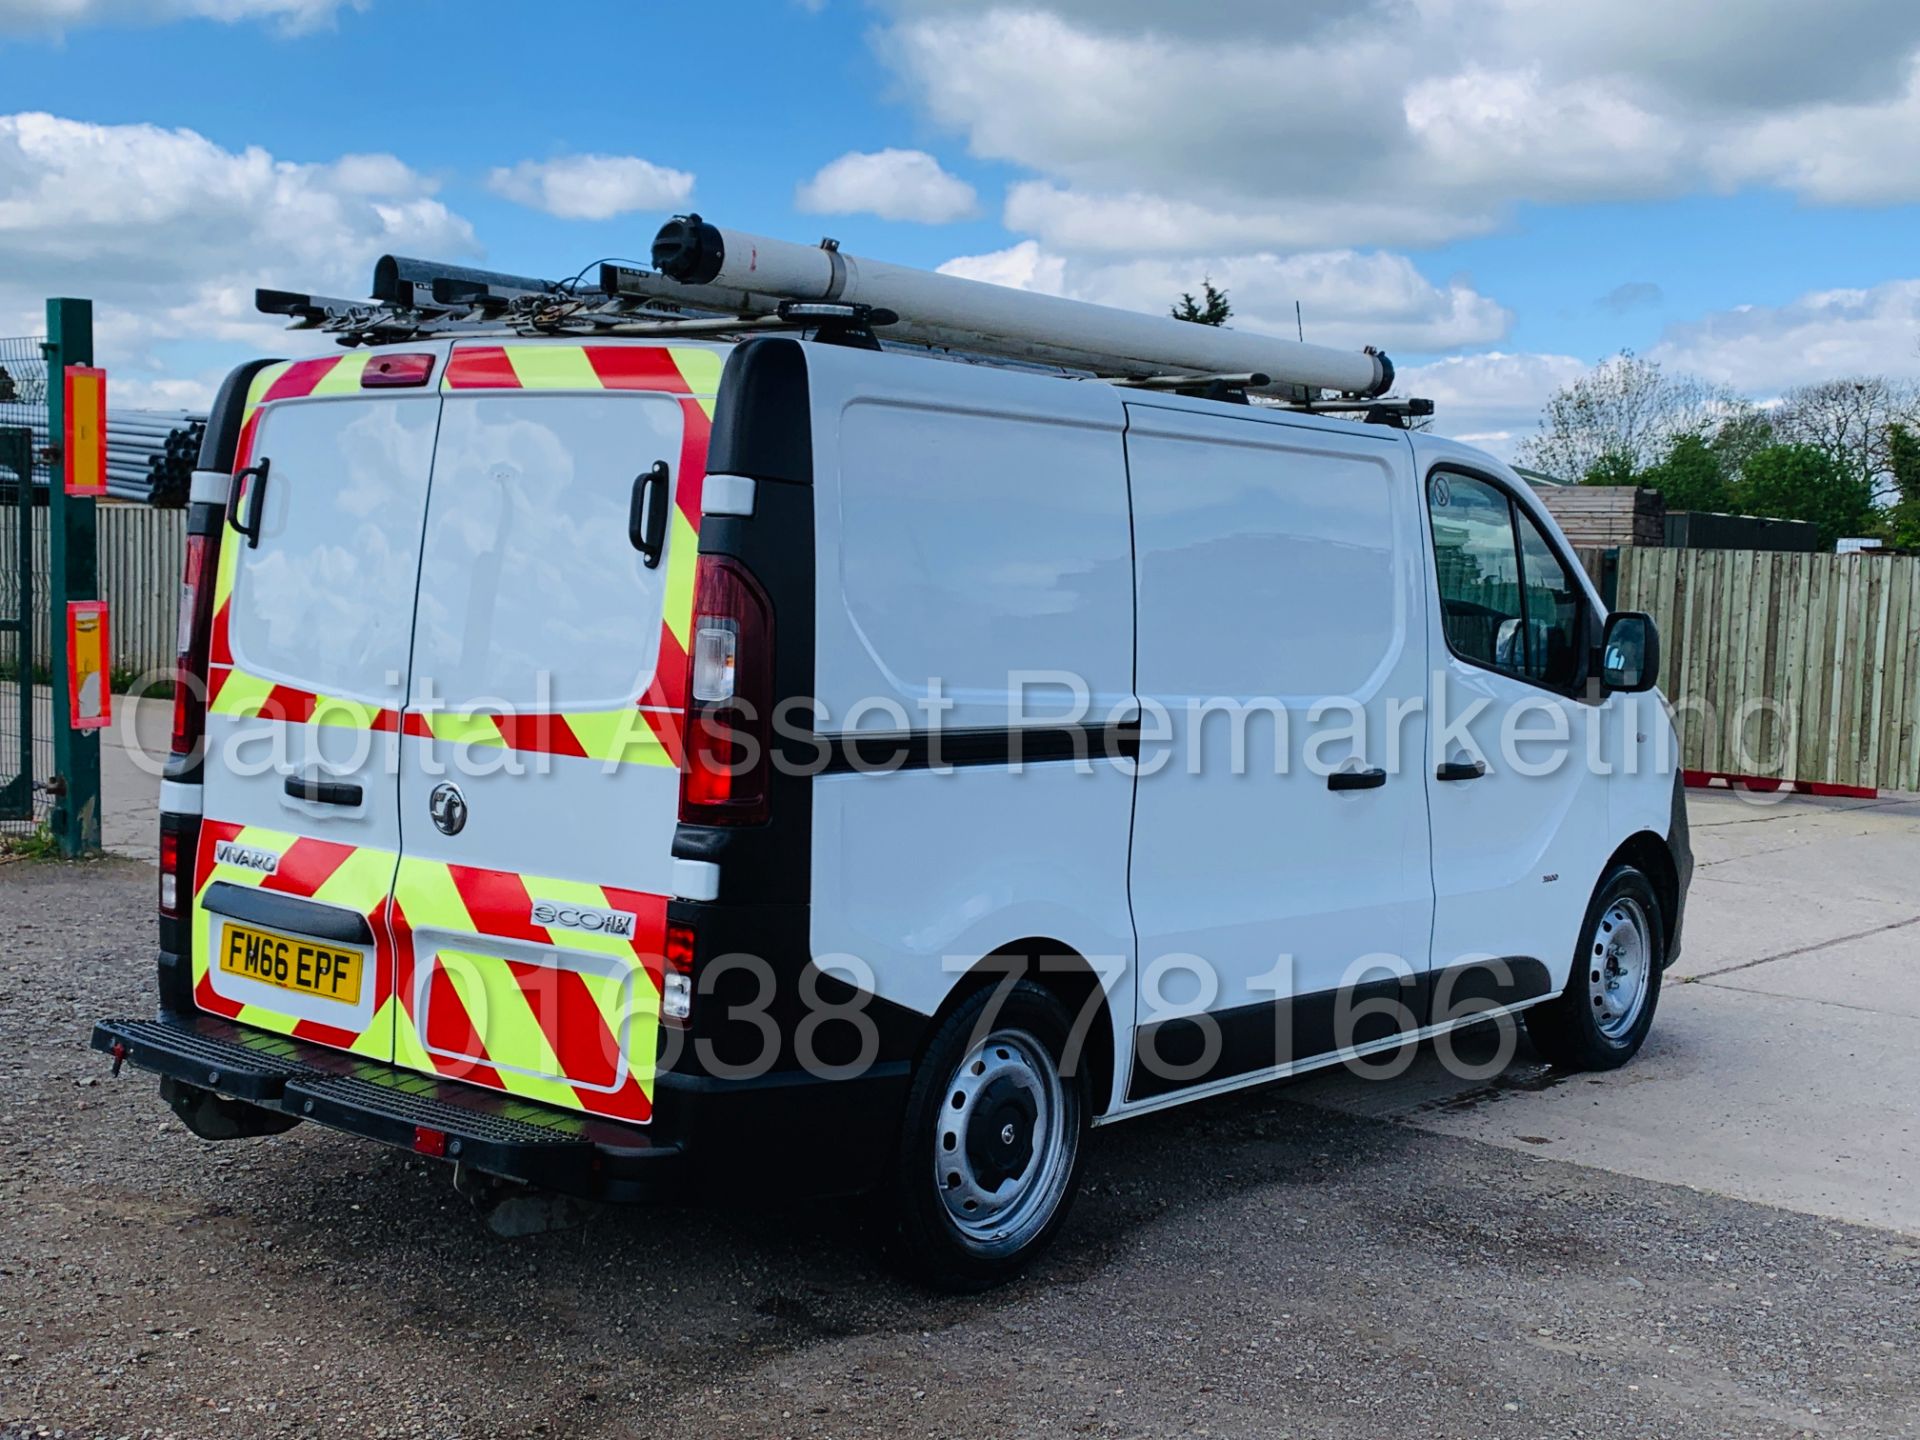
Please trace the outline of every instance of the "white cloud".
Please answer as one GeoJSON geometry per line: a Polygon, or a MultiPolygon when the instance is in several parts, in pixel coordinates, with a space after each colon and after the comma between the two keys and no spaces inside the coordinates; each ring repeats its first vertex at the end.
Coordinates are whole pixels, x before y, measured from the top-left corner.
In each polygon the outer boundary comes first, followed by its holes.
{"type": "Polygon", "coordinates": [[[1416,81],[1405,92],[1401,108],[1416,161],[1460,194],[1493,197],[1503,192],[1537,200],[1610,198],[1662,192],[1673,187],[1685,157],[1685,139],[1656,115],[1608,83],[1594,80],[1555,81],[1536,68],[1500,72],[1471,67],[1449,75],[1416,81]]]}
{"type": "Polygon", "coordinates": [[[690,198],[696,178],[690,173],[659,166],[640,158],[628,156],[579,155],[543,162],[527,161],[490,171],[487,188],[507,199],[562,219],[601,220],[637,210],[677,208],[690,198]]]}
{"type": "Polygon", "coordinates": [[[1367,198],[1335,198],[1311,205],[1244,206],[1174,198],[1137,191],[1118,193],[1081,191],[1044,181],[1022,181],[1009,188],[1003,218],[1008,229],[1034,235],[1052,247],[1084,252],[1183,254],[1205,249],[1307,248],[1336,244],[1361,233],[1382,244],[1427,245],[1458,237],[1466,228],[1491,229],[1491,220],[1473,226],[1419,204],[1367,198]]]}
{"type": "Polygon", "coordinates": [[[86,295],[96,302],[97,350],[102,362],[130,381],[155,365],[155,347],[178,341],[225,341],[287,354],[279,322],[253,312],[255,286],[364,296],[374,260],[384,252],[460,256],[479,251],[470,224],[433,197],[434,184],[390,155],[347,156],[326,164],[283,162],[259,147],[232,152],[190,130],[140,125],[101,126],[33,112],[0,118],[0,334],[38,330],[43,296],[86,295]]]}
{"type": "Polygon", "coordinates": [[[1589,365],[1575,357],[1549,354],[1495,352],[1451,358],[1400,370],[1396,392],[1433,399],[1436,409],[1435,432],[1478,446],[1510,460],[1520,441],[1535,430],[1544,405],[1551,395],[1586,371],[1589,365]]]}
{"type": "Polygon", "coordinates": [[[926,114],[982,156],[1034,172],[1008,194],[1007,222],[1055,247],[1193,253],[1210,246],[1253,249],[1434,243],[1498,226],[1519,203],[1658,198],[1714,187],[1774,186],[1819,204],[1920,201],[1920,7],[1909,0],[1750,0],[1735,25],[1721,8],[1643,0],[1382,0],[1349,8],[1244,0],[1183,12],[1177,29],[1147,0],[1032,0],[1018,6],[941,0],[885,0],[892,12],[877,43],[926,114]]]}
{"type": "Polygon", "coordinates": [[[1372,344],[1391,350],[1429,352],[1499,341],[1510,327],[1511,314],[1461,280],[1441,287],[1425,279],[1404,255],[1339,251],[1290,255],[1260,254],[1124,260],[1057,254],[1032,240],[1006,250],[948,261],[941,272],[1128,309],[1162,313],[1182,292],[1197,291],[1204,277],[1229,293],[1235,328],[1291,337],[1296,334],[1294,304],[1301,303],[1308,340],[1347,349],[1372,344]]]}
{"type": "Polygon", "coordinates": [[[795,207],[803,213],[836,214],[870,213],[883,219],[938,224],[968,218],[976,212],[977,196],[972,186],[945,171],[933,156],[922,151],[888,148],[874,153],[850,152],[829,163],[796,190],[795,207]]]}
{"type": "Polygon", "coordinates": [[[224,369],[203,372],[193,377],[154,377],[113,373],[109,381],[109,404],[116,409],[204,410],[209,407],[227,373],[224,369]]]}
{"type": "MultiPolygon", "coordinates": [[[[1792,387],[1857,375],[1887,375],[1897,379],[1920,380],[1920,279],[1889,282],[1872,288],[1809,293],[1783,306],[1742,306],[1671,326],[1646,355],[1671,373],[1691,373],[1730,387],[1765,408],[1792,387]]],[[[1546,400],[1591,367],[1570,355],[1493,353],[1448,358],[1401,369],[1397,391],[1435,399],[1437,430],[1507,456],[1536,429],[1546,400]]]]}
{"type": "Polygon", "coordinates": [[[1871,105],[1822,104],[1768,117],[1716,140],[1708,163],[1725,185],[1753,179],[1784,188],[1812,202],[1837,205],[1872,205],[1911,202],[1920,197],[1920,59],[1909,65],[1904,89],[1883,103],[1871,105]]]}
{"type": "Polygon", "coordinates": [[[1044,251],[1036,241],[1028,240],[1004,250],[976,256],[957,257],[938,267],[939,273],[1025,290],[1057,295],[1068,294],[1064,258],[1044,251]]]}
{"type": "Polygon", "coordinates": [[[370,0],[0,0],[0,33],[60,33],[73,28],[113,24],[154,24],[193,18],[230,22],[258,19],[278,19],[289,32],[304,32],[333,24],[341,10],[365,11],[370,0]]]}
{"type": "Polygon", "coordinates": [[[1871,288],[1813,292],[1777,307],[1743,306],[1670,327],[1648,356],[1671,369],[1691,371],[1759,398],[1818,381],[1860,374],[1885,374],[1903,378],[1920,378],[1920,279],[1891,281],[1871,288]]]}

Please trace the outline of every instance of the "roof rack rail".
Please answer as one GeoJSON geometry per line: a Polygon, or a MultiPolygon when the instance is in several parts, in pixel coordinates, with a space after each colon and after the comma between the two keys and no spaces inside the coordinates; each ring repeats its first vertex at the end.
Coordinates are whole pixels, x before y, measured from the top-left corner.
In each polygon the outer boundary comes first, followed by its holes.
{"type": "Polygon", "coordinates": [[[831,238],[811,247],[726,230],[689,215],[673,217],[655,236],[652,268],[603,261],[596,285],[523,276],[400,256],[384,256],[376,263],[371,299],[355,300],[269,289],[256,291],[257,309],[289,318],[290,328],[321,330],[352,346],[479,332],[608,337],[726,337],[778,331],[810,332],[816,342],[919,351],[958,361],[1037,370],[1129,388],[1338,415],[1398,426],[1434,413],[1431,400],[1384,400],[1396,376],[1391,360],[1372,346],[1353,353],[1260,334],[1192,324],[845,255],[831,238]]]}
{"type": "Polygon", "coordinates": [[[1348,400],[1320,400],[1286,399],[1278,402],[1278,407],[1302,413],[1342,414],[1357,413],[1361,415],[1365,423],[1382,424],[1397,428],[1410,428],[1409,421],[1432,417],[1435,412],[1434,402],[1430,398],[1408,397],[1401,399],[1348,400]]]}

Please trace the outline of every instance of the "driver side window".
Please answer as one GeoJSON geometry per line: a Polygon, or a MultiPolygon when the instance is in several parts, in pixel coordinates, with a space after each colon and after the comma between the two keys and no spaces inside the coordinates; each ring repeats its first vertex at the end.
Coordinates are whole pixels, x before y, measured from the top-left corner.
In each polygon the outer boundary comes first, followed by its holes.
{"type": "Polygon", "coordinates": [[[1464,474],[1441,471],[1429,477],[1428,496],[1444,630],[1450,649],[1463,660],[1556,690],[1571,691],[1579,673],[1581,590],[1535,523],[1498,487],[1464,474]]]}

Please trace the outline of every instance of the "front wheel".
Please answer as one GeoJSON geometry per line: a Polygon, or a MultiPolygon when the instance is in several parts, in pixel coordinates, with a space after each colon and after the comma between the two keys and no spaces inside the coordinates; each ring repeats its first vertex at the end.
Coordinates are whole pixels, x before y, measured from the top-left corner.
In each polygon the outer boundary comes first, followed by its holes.
{"type": "Polygon", "coordinates": [[[1643,1046],[1659,1000],[1666,957],[1666,937],[1661,909],[1648,876],[1629,864],[1613,866],[1597,889],[1586,916],[1567,988],[1559,998],[1526,1012],[1529,1035],[1536,1049],[1552,1064],[1569,1070],[1609,1070],[1625,1064],[1643,1046]]]}
{"type": "Polygon", "coordinates": [[[1060,1000],[1033,983],[1021,980],[999,1000],[997,988],[974,995],[938,1027],[912,1085],[889,1188],[898,1257],[920,1279],[949,1290],[983,1290],[1015,1274],[1042,1250],[1062,1223],[1077,1187],[1080,1150],[1088,1113],[1083,1066],[1064,1076],[1061,1067],[1072,1022],[1060,1000]]]}

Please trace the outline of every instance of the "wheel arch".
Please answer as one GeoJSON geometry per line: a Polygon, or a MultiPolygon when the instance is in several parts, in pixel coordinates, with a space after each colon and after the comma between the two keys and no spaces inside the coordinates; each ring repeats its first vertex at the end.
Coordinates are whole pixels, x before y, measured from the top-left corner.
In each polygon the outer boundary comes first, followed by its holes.
{"type": "Polygon", "coordinates": [[[1000,945],[969,968],[957,980],[924,1030],[920,1053],[943,1021],[975,995],[1003,981],[1011,965],[1020,961],[1020,975],[1058,997],[1076,1026],[1090,1005],[1095,1008],[1084,1030],[1084,1064],[1088,1067],[1091,1114],[1104,1116],[1112,1107],[1116,1058],[1114,1018],[1106,990],[1096,970],[1080,949],[1046,936],[1028,936],[1000,945]]]}
{"type": "Polygon", "coordinates": [[[1596,887],[1617,864],[1630,864],[1647,876],[1660,907],[1663,943],[1669,949],[1676,929],[1680,899],[1680,881],[1677,866],[1666,840],[1654,831],[1642,830],[1629,837],[1610,855],[1596,883],[1596,887]]]}

